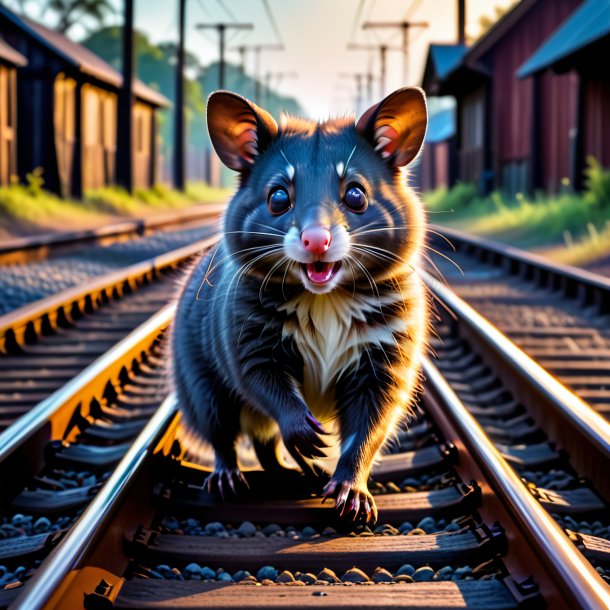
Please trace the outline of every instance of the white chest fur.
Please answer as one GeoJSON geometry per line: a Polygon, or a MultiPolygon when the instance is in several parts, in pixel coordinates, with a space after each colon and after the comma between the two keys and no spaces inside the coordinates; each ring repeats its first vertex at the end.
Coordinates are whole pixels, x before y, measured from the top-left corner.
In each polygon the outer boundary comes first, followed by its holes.
{"type": "MultiPolygon", "coordinates": [[[[341,374],[357,363],[363,351],[368,347],[375,345],[383,346],[394,342],[393,333],[406,330],[406,320],[394,318],[380,324],[366,325],[367,314],[379,310],[380,302],[376,296],[353,295],[342,290],[336,290],[330,293],[319,295],[305,292],[280,308],[295,316],[284,325],[284,334],[293,337],[304,361],[303,396],[312,411],[321,421],[332,418],[335,410],[334,384],[341,374]]],[[[397,293],[383,297],[384,304],[400,301],[401,296],[397,293]]]]}

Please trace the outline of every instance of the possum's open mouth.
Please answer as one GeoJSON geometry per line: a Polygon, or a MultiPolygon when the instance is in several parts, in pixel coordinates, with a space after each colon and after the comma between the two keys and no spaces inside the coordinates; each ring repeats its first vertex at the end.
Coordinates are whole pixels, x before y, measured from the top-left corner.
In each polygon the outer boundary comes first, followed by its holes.
{"type": "Polygon", "coordinates": [[[335,274],[339,269],[341,265],[341,261],[331,262],[316,261],[312,263],[308,263],[304,265],[309,280],[315,284],[324,284],[330,281],[335,274]]]}

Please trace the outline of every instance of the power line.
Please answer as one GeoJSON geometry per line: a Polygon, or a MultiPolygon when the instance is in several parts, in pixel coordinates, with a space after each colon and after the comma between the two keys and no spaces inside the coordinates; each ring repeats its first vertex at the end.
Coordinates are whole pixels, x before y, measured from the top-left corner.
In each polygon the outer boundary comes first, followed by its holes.
{"type": "Polygon", "coordinates": [[[387,50],[401,50],[401,47],[392,47],[386,44],[351,44],[346,47],[350,50],[366,50],[370,51],[375,50],[379,52],[380,62],[380,88],[381,98],[385,97],[386,76],[386,72],[387,50]]]}
{"type": "Polygon", "coordinates": [[[422,0],[413,0],[410,5],[407,9],[403,18],[405,21],[410,19],[413,15],[419,8],[422,2],[422,0]]]}
{"type": "Polygon", "coordinates": [[[218,4],[222,7],[225,12],[232,20],[236,22],[237,21],[237,17],[235,15],[229,8],[224,1],[225,0],[217,0],[218,4]]]}
{"type": "Polygon", "coordinates": [[[219,36],[219,89],[224,89],[225,71],[225,37],[227,29],[233,29],[252,30],[254,27],[252,23],[232,23],[218,22],[220,23],[207,24],[205,23],[197,24],[197,29],[202,30],[209,29],[216,30],[219,36]]]}
{"type": "Polygon", "coordinates": [[[411,21],[393,22],[368,22],[368,21],[363,24],[363,29],[377,29],[381,28],[386,29],[400,29],[402,32],[403,67],[403,79],[405,83],[408,81],[408,59],[409,33],[412,28],[426,28],[429,26],[428,22],[415,22],[411,21]]]}
{"type": "Polygon", "coordinates": [[[208,11],[208,10],[203,1],[204,0],[197,0],[198,4],[201,9],[203,13],[209,16],[210,14],[208,11]]]}
{"type": "Polygon", "coordinates": [[[262,0],[263,5],[265,9],[273,30],[280,45],[284,46],[284,42],[280,31],[277,23],[275,19],[268,0],[262,0]]]}
{"type": "Polygon", "coordinates": [[[284,51],[284,45],[274,44],[243,44],[232,48],[240,53],[241,59],[241,65],[245,67],[246,52],[250,50],[254,51],[255,59],[254,86],[255,90],[254,92],[255,102],[261,103],[261,51],[284,51]]]}
{"type": "Polygon", "coordinates": [[[372,1],[370,5],[365,19],[368,20],[371,16],[373,12],[374,7],[376,6],[377,0],[372,0],[372,1]]]}
{"type": "Polygon", "coordinates": [[[357,9],[354,19],[351,31],[349,38],[350,43],[354,41],[354,37],[356,33],[360,17],[366,0],[360,0],[357,9]]]}

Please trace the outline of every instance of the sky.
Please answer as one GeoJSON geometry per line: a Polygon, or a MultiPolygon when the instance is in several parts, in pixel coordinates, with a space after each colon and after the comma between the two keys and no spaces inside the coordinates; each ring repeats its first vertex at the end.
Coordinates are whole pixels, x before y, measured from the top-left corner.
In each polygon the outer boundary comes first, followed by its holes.
{"type": "MultiPolygon", "coordinates": [[[[215,31],[201,31],[195,27],[201,23],[234,22],[253,23],[252,31],[235,30],[227,33],[228,47],[227,60],[239,63],[239,54],[233,47],[243,44],[284,44],[284,51],[266,51],[261,52],[260,75],[285,73],[285,77],[272,76],[272,83],[282,94],[295,96],[310,117],[319,118],[356,111],[356,82],[353,74],[371,71],[377,76],[380,68],[379,51],[347,50],[349,43],[369,45],[386,44],[399,49],[388,51],[386,94],[404,85],[420,85],[428,46],[432,42],[456,42],[457,0],[265,0],[187,0],[187,48],[207,64],[218,59],[218,38],[215,31]],[[401,47],[402,35],[399,29],[362,30],[362,23],[369,21],[402,21],[406,18],[412,21],[429,23],[427,28],[411,29],[406,81],[401,47]]],[[[154,43],[177,38],[177,0],[136,0],[136,28],[145,31],[154,43]]],[[[477,36],[480,16],[493,14],[495,6],[507,6],[512,0],[467,0],[467,35],[477,36]]],[[[250,52],[246,60],[246,70],[253,76],[256,72],[254,54],[250,52]]],[[[109,22],[121,23],[121,0],[110,0],[118,9],[109,22]]],[[[42,0],[27,0],[28,11],[33,17],[42,0]]],[[[70,33],[74,38],[82,37],[86,31],[77,25],[70,33]]],[[[381,98],[379,81],[374,83],[373,102],[381,98]]]]}

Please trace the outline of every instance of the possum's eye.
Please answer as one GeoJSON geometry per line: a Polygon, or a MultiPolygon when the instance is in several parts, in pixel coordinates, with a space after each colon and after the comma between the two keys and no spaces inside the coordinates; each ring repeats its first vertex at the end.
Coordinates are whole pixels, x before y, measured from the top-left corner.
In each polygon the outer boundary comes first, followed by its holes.
{"type": "Polygon", "coordinates": [[[289,193],[282,187],[276,187],[270,191],[267,202],[270,212],[274,215],[279,215],[284,213],[290,209],[291,203],[289,193]]]}
{"type": "Polygon", "coordinates": [[[344,195],[343,200],[344,205],[351,211],[357,213],[361,213],[365,211],[368,206],[368,200],[364,188],[359,183],[350,183],[347,188],[344,195]]]}

